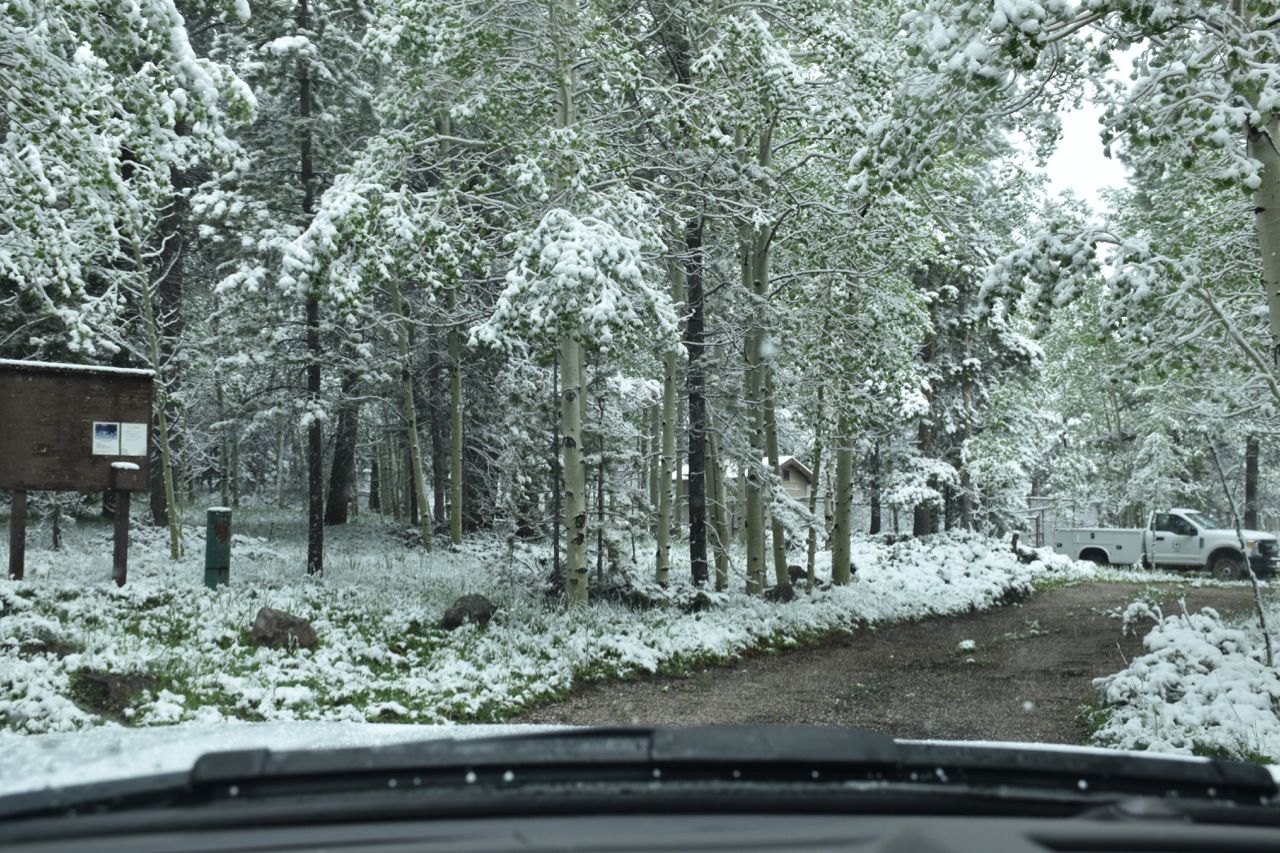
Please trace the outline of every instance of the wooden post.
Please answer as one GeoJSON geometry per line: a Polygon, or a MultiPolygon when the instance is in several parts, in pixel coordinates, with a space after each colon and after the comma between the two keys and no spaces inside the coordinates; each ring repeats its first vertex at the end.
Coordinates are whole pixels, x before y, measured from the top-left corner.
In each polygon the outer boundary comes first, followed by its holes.
{"type": "Polygon", "coordinates": [[[15,580],[22,580],[24,576],[24,567],[26,524],[26,511],[27,495],[25,490],[14,490],[12,494],[9,553],[9,564],[8,575],[15,580]]]}
{"type": "Polygon", "coordinates": [[[125,586],[127,578],[127,559],[129,528],[129,513],[131,493],[127,490],[119,489],[115,490],[116,504],[114,519],[113,561],[113,578],[119,587],[125,586]]]}

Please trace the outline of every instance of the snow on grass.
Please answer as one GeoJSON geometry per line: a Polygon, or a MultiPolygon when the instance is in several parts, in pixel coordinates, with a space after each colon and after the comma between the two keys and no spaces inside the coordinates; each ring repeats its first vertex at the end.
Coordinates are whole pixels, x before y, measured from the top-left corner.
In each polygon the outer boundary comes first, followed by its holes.
{"type": "MultiPolygon", "coordinates": [[[[859,570],[851,585],[803,594],[793,603],[772,603],[740,593],[744,578],[735,575],[731,593],[709,593],[710,607],[701,611],[675,606],[636,608],[604,600],[573,610],[536,592],[545,551],[512,549],[494,538],[429,555],[396,542],[391,528],[367,521],[330,532],[325,575],[308,579],[300,525],[293,516],[240,512],[232,547],[231,586],[210,590],[203,587],[203,531],[185,527],[186,557],[169,562],[164,530],[135,528],[128,585],[120,589],[110,582],[110,530],[86,523],[72,530],[61,553],[41,550],[31,535],[26,581],[0,581],[0,728],[24,733],[65,732],[100,726],[298,720],[421,723],[500,722],[521,709],[559,697],[584,680],[686,670],[693,665],[730,659],[749,651],[779,649],[857,626],[988,608],[1031,591],[1034,583],[1070,581],[1088,570],[1055,555],[1024,566],[1001,543],[962,533],[891,544],[861,539],[853,553],[859,570]],[[310,619],[320,639],[315,650],[274,650],[251,645],[247,631],[263,605],[310,619]],[[484,593],[500,607],[488,627],[467,625],[451,633],[438,628],[441,613],[459,594],[484,593]]],[[[663,594],[675,603],[689,602],[695,591],[678,583],[663,594]]],[[[818,560],[818,577],[829,576],[829,554],[818,560]]],[[[675,564],[672,576],[688,577],[687,565],[675,564]]],[[[644,565],[634,568],[638,580],[649,573],[644,565]]]]}
{"type": "MultiPolygon", "coordinates": [[[[1130,605],[1124,615],[1126,630],[1147,619],[1155,624],[1142,640],[1146,653],[1130,662],[1122,671],[1094,681],[1106,704],[1094,712],[1100,724],[1092,736],[1096,744],[1120,748],[1280,762],[1280,673],[1266,665],[1264,641],[1257,624],[1246,619],[1227,621],[1208,606],[1197,613],[1179,612],[1166,617],[1158,606],[1139,600],[1130,605]]],[[[1269,624],[1274,625],[1280,614],[1269,610],[1269,624]]]]}

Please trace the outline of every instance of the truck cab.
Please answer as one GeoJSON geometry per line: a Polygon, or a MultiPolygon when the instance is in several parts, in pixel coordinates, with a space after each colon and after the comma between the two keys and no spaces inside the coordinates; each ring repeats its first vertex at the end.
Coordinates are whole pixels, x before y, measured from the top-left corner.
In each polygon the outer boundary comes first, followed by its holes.
{"type": "Polygon", "coordinates": [[[1246,576],[1245,559],[1259,577],[1274,575],[1280,562],[1280,549],[1275,536],[1261,531],[1245,530],[1238,535],[1236,530],[1195,509],[1175,508],[1166,511],[1153,511],[1144,538],[1144,561],[1157,566],[1173,568],[1207,569],[1216,577],[1222,579],[1236,579],[1246,576]],[[1244,540],[1244,549],[1241,548],[1241,534],[1244,540]]]}

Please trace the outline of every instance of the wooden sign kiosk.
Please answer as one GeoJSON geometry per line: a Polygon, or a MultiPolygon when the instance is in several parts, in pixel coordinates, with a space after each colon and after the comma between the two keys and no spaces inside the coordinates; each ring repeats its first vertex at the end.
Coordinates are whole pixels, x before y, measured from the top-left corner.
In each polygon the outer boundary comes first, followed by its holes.
{"type": "Polygon", "coordinates": [[[152,409],[153,373],[143,370],[0,359],[0,489],[12,491],[8,575],[20,580],[24,573],[27,490],[82,491],[112,490],[116,492],[113,565],[113,579],[122,587],[127,577],[128,524],[130,493],[148,488],[149,437],[152,409]]]}

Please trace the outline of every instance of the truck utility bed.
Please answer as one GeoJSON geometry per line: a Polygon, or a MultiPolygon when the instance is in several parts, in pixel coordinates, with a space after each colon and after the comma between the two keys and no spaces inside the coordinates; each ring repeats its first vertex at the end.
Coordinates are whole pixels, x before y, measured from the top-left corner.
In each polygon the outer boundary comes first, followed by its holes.
{"type": "Polygon", "coordinates": [[[1099,563],[1131,564],[1142,560],[1144,528],[1062,528],[1054,531],[1053,543],[1055,551],[1075,559],[1088,560],[1099,563]]]}

